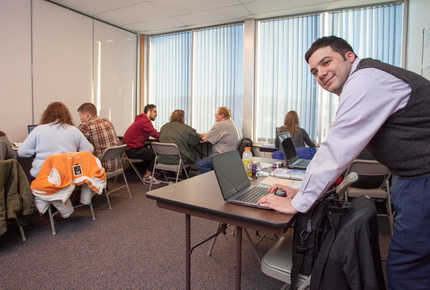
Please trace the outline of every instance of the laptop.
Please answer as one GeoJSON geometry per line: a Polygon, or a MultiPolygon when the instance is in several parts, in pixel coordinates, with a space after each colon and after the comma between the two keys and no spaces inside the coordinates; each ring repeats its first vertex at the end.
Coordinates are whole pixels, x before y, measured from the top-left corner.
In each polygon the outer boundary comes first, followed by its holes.
{"type": "Polygon", "coordinates": [[[298,155],[292,140],[288,132],[283,132],[278,135],[279,144],[281,144],[280,146],[280,150],[284,153],[285,159],[287,163],[287,167],[291,169],[303,169],[305,170],[309,164],[311,160],[303,159],[298,158],[298,155]]]}
{"type": "Polygon", "coordinates": [[[267,209],[269,208],[258,205],[257,202],[262,196],[269,194],[267,187],[252,186],[250,183],[240,156],[238,150],[215,154],[211,156],[214,171],[224,200],[227,202],[241,205],[267,209]]]}
{"type": "Polygon", "coordinates": [[[31,131],[36,127],[38,126],[36,125],[29,125],[27,126],[28,130],[28,134],[30,134],[31,131]]]}

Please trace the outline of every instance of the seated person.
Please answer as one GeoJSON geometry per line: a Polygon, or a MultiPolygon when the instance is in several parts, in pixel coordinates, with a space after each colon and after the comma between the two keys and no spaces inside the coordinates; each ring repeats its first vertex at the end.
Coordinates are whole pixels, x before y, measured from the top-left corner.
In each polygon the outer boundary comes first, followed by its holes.
{"type": "MultiPolygon", "coordinates": [[[[159,141],[163,143],[173,143],[177,145],[179,149],[184,164],[193,164],[195,161],[195,156],[191,148],[196,145],[200,142],[201,136],[197,133],[195,129],[185,124],[184,125],[185,118],[185,114],[183,110],[176,110],[171,114],[170,121],[171,122],[164,124],[160,130],[160,134],[159,141]]],[[[178,164],[178,157],[176,156],[160,155],[158,160],[162,163],[169,164],[178,164]]]]}
{"type": "MultiPolygon", "coordinates": [[[[240,139],[240,134],[237,126],[231,118],[231,113],[228,107],[219,107],[215,116],[216,122],[209,132],[205,134],[201,134],[203,138],[203,141],[209,141],[213,146],[212,153],[221,153],[230,151],[237,150],[240,139]]],[[[209,172],[209,171],[213,170],[212,166],[211,157],[207,157],[200,160],[198,164],[198,168],[201,173],[209,172]]]]}
{"type": "Polygon", "coordinates": [[[136,116],[134,121],[126,131],[123,137],[123,143],[128,145],[126,151],[126,153],[129,158],[140,159],[144,160],[142,168],[144,173],[144,182],[150,183],[152,178],[154,184],[159,184],[160,182],[150,175],[154,165],[155,154],[150,146],[146,146],[145,143],[151,136],[157,140],[159,139],[159,133],[153,126],[152,121],[154,121],[157,116],[157,107],[153,104],[149,104],[144,107],[144,113],[136,116]]]}
{"type": "Polygon", "coordinates": [[[0,160],[12,159],[16,159],[16,152],[13,150],[12,145],[4,132],[0,131],[0,160]]]}
{"type": "MultiPolygon", "coordinates": [[[[307,132],[303,128],[299,127],[299,119],[298,115],[296,111],[289,111],[286,115],[284,121],[284,125],[280,127],[278,133],[286,132],[287,131],[289,132],[295,147],[305,147],[305,145],[312,148],[316,147],[315,143],[311,140],[307,132]]],[[[279,141],[276,135],[275,142],[275,147],[279,149],[279,141]]]]}
{"type": "MultiPolygon", "coordinates": [[[[77,127],[84,135],[88,140],[94,147],[94,155],[99,158],[105,149],[109,147],[115,146],[119,144],[119,140],[116,133],[113,125],[108,119],[99,117],[97,115],[97,110],[94,104],[90,103],[83,103],[78,109],[79,116],[82,123],[77,127]]],[[[102,164],[106,171],[115,171],[119,166],[119,160],[104,160],[102,164]]]]}
{"type": "Polygon", "coordinates": [[[52,155],[63,153],[87,151],[93,153],[93,146],[85,137],[73,124],[71,115],[67,107],[62,102],[53,102],[46,108],[41,117],[40,125],[33,129],[24,141],[19,147],[18,154],[21,157],[31,157],[35,155],[30,172],[31,176],[36,178],[46,158],[52,155]]]}

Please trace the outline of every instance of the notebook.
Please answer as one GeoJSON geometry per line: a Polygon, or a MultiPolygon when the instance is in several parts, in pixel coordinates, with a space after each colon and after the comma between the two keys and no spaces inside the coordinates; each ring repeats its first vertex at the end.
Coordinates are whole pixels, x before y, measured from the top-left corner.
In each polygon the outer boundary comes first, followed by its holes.
{"type": "Polygon", "coordinates": [[[288,136],[282,133],[278,135],[278,137],[280,146],[280,150],[284,153],[285,159],[287,163],[287,167],[293,169],[306,169],[308,165],[310,162],[310,160],[304,159],[300,159],[299,160],[298,155],[292,140],[292,139],[287,132],[288,136]]]}
{"type": "Polygon", "coordinates": [[[250,183],[238,151],[234,150],[228,152],[215,154],[211,156],[214,171],[224,200],[230,203],[267,209],[269,208],[258,205],[257,202],[262,196],[269,194],[267,187],[252,186],[250,183]]]}

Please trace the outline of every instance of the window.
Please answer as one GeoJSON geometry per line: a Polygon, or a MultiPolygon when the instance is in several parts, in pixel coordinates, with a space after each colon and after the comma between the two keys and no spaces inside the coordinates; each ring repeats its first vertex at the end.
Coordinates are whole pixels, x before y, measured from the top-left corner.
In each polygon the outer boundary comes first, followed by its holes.
{"type": "Polygon", "coordinates": [[[215,114],[218,107],[225,106],[230,107],[234,121],[242,128],[243,68],[243,24],[238,24],[204,29],[181,33],[150,37],[149,77],[149,103],[157,104],[158,118],[154,125],[158,129],[169,120],[170,114],[176,109],[183,109],[186,113],[186,123],[191,125],[199,132],[208,132],[215,122],[215,114]]]}
{"type": "Polygon", "coordinates": [[[215,114],[218,107],[225,106],[230,108],[234,120],[240,129],[242,127],[243,99],[243,25],[226,26],[195,31],[194,36],[193,88],[192,99],[193,97],[192,123],[198,132],[208,132],[215,122],[215,114]]]}
{"type": "Polygon", "coordinates": [[[149,37],[148,102],[156,104],[159,113],[154,126],[158,129],[169,120],[170,115],[176,108],[186,111],[186,122],[200,132],[207,132],[215,122],[214,114],[219,106],[227,106],[232,110],[233,118],[239,128],[243,128],[245,118],[247,128],[252,126],[253,141],[264,143],[274,143],[275,128],[283,124],[284,115],[290,110],[296,110],[300,117],[300,124],[316,142],[320,142],[324,140],[335,115],[338,97],[321,89],[309,71],[308,65],[304,59],[304,54],[316,39],[326,35],[335,35],[345,38],[352,46],[359,58],[372,57],[397,66],[401,66],[404,4],[394,4],[339,11],[334,11],[294,17],[257,21],[255,33],[249,43],[255,42],[255,63],[254,72],[247,72],[247,79],[250,73],[255,76],[254,87],[254,95],[245,100],[243,96],[244,84],[244,68],[251,60],[244,58],[244,24],[227,25],[170,34],[149,37]],[[253,106],[243,106],[244,102],[251,102],[253,106]]]}
{"type": "Polygon", "coordinates": [[[317,114],[318,102],[316,93],[317,85],[313,77],[309,72],[308,66],[304,58],[304,53],[316,39],[320,37],[320,15],[309,16],[258,22],[256,73],[255,108],[254,129],[257,142],[274,142],[275,128],[283,124],[283,118],[290,109],[298,112],[302,123],[312,138],[316,137],[317,114]]]}
{"type": "Polygon", "coordinates": [[[338,97],[322,90],[311,75],[303,56],[315,39],[327,35],[336,35],[347,40],[360,58],[371,57],[400,67],[401,59],[403,12],[403,4],[399,4],[342,11],[330,12],[320,14],[258,22],[257,29],[256,85],[255,102],[254,135],[257,142],[274,143],[275,127],[282,125],[285,114],[291,110],[297,111],[300,118],[300,125],[309,132],[310,137],[318,142],[323,141],[326,137],[328,129],[333,120],[336,110],[338,97]]]}
{"type": "MultiPolygon", "coordinates": [[[[150,37],[149,60],[149,103],[153,103],[157,105],[158,117],[156,123],[162,125],[169,121],[171,113],[176,109],[181,109],[186,112],[190,112],[191,106],[190,107],[191,61],[191,32],[180,33],[150,37]]],[[[186,113],[186,123],[189,124],[190,116],[186,113]]],[[[156,126],[158,129],[162,126],[156,126]]]]}

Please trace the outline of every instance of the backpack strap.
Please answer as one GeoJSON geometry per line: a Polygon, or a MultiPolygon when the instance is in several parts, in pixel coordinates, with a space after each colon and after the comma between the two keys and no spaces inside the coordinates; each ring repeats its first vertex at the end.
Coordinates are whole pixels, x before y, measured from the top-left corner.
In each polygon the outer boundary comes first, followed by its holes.
{"type": "Polygon", "coordinates": [[[305,255],[307,251],[307,247],[305,246],[305,242],[307,238],[311,231],[311,229],[307,230],[309,231],[302,231],[300,234],[301,239],[300,240],[300,244],[296,246],[295,250],[295,254],[293,255],[291,272],[290,276],[290,280],[291,286],[293,290],[297,289],[296,285],[298,277],[299,274],[302,267],[305,255]]]}
{"type": "Polygon", "coordinates": [[[326,236],[322,244],[316,260],[312,270],[311,281],[310,283],[311,289],[318,289],[319,287],[325,265],[328,259],[331,248],[335,240],[337,232],[343,216],[345,212],[347,212],[350,206],[350,202],[341,202],[340,206],[331,206],[327,207],[327,214],[330,227],[329,231],[326,236]]]}
{"type": "MultiPolygon", "coordinates": [[[[306,246],[306,240],[311,232],[312,232],[312,228],[311,221],[313,214],[317,209],[317,207],[324,203],[326,199],[338,197],[337,196],[335,189],[332,189],[327,191],[318,199],[307,213],[298,213],[304,217],[308,217],[308,222],[306,231],[302,231],[300,234],[300,240],[299,244],[295,246],[295,251],[292,260],[292,265],[290,277],[291,288],[294,290],[297,289],[296,283],[297,283],[298,276],[302,268],[303,263],[308,249],[306,246]]],[[[296,219],[296,224],[299,219],[296,219]]]]}
{"type": "MultiPolygon", "coordinates": [[[[330,189],[323,194],[320,198],[316,200],[314,204],[311,208],[307,213],[299,213],[300,217],[303,218],[308,217],[307,225],[307,229],[299,233],[293,232],[296,234],[300,234],[300,240],[299,244],[295,246],[295,251],[293,257],[293,265],[291,268],[290,281],[292,290],[298,289],[297,288],[296,284],[308,249],[306,246],[306,240],[312,231],[312,219],[314,212],[316,212],[318,207],[323,205],[327,200],[337,198],[336,189],[330,189]]],[[[301,218],[296,218],[296,225],[299,220],[301,218]]],[[[296,231],[296,228],[293,230],[296,231]]]]}

